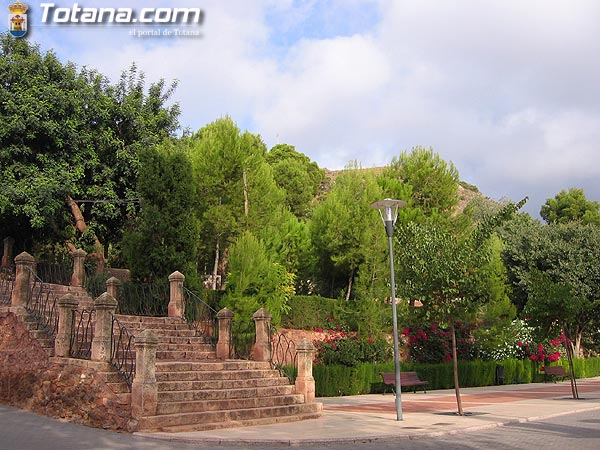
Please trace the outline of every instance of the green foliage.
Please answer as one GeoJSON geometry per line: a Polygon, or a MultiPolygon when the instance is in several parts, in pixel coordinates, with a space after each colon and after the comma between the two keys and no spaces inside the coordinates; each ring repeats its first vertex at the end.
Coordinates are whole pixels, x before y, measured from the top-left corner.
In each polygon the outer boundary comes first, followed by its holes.
{"type": "MultiPolygon", "coordinates": [[[[316,393],[317,397],[356,395],[383,392],[387,389],[381,381],[380,372],[394,372],[394,364],[392,360],[384,363],[362,363],[352,367],[340,365],[317,365],[312,369],[316,384],[316,393]]],[[[489,386],[495,384],[496,365],[501,365],[504,369],[504,384],[526,383],[539,382],[543,381],[543,373],[539,369],[539,363],[527,359],[523,360],[508,359],[499,362],[493,361],[459,361],[459,374],[462,386],[467,387],[489,386]]],[[[422,364],[401,362],[401,371],[416,371],[420,379],[428,381],[427,390],[448,389],[453,387],[452,364],[443,363],[439,364],[422,364]]],[[[600,375],[600,358],[574,359],[575,374],[577,378],[595,377],[600,375]]],[[[565,365],[565,360],[559,363],[565,365]]],[[[407,387],[403,390],[411,389],[407,387]]]]}
{"type": "Polygon", "coordinates": [[[369,205],[382,197],[381,191],[373,175],[363,170],[356,163],[350,165],[337,177],[332,190],[325,200],[316,208],[310,224],[311,236],[318,257],[321,293],[333,297],[345,292],[346,300],[352,296],[352,284],[360,266],[365,260],[367,253],[379,250],[369,246],[378,241],[384,250],[385,236],[381,229],[381,222],[377,219],[377,214],[369,205]],[[379,240],[374,236],[380,236],[379,240]]]}
{"type": "Polygon", "coordinates": [[[126,221],[135,211],[133,200],[137,199],[138,151],[172,134],[177,127],[178,106],[164,107],[175,86],[166,89],[162,80],[151,86],[146,94],[143,75],[133,65],[116,86],[111,86],[105,77],[93,70],[79,69],[72,63],[62,64],[52,52],[42,53],[38,47],[4,34],[0,38],[0,78],[4,81],[0,87],[0,188],[0,224],[3,230],[21,240],[35,233],[36,240],[61,241],[73,238],[72,218],[67,211],[66,197],[103,201],[84,205],[81,209],[94,234],[106,243],[119,241],[126,221]]]}
{"type": "Polygon", "coordinates": [[[586,224],[600,225],[600,202],[587,200],[583,189],[571,188],[568,190],[563,190],[553,198],[549,198],[541,208],[540,215],[545,222],[549,224],[564,223],[578,220],[586,224]]]}
{"type": "Polygon", "coordinates": [[[432,148],[414,147],[409,154],[406,150],[398,157],[394,157],[386,175],[391,178],[396,178],[412,187],[412,199],[415,206],[421,209],[422,213],[426,216],[441,214],[448,215],[458,203],[458,193],[459,175],[454,165],[443,160],[432,148]]]}
{"type": "Polygon", "coordinates": [[[321,326],[326,322],[328,317],[333,317],[335,313],[335,308],[337,300],[318,296],[297,295],[291,297],[288,304],[290,308],[282,314],[282,327],[307,330],[313,330],[321,326]]]}
{"type": "Polygon", "coordinates": [[[189,159],[185,153],[166,142],[160,147],[150,148],[140,152],[142,164],[138,188],[142,200],[140,216],[134,229],[125,235],[123,243],[123,252],[134,279],[148,281],[164,279],[177,270],[187,275],[187,284],[197,285],[195,265],[199,232],[199,223],[190,210],[197,194],[193,184],[181,181],[191,179],[192,169],[189,159]]]}
{"type": "MultiPolygon", "coordinates": [[[[448,362],[452,359],[451,348],[451,338],[450,331],[437,322],[433,322],[429,324],[422,324],[405,328],[402,333],[407,341],[411,360],[416,362],[425,363],[435,363],[448,362]]],[[[457,352],[459,360],[468,360],[472,359],[472,351],[474,343],[474,339],[472,335],[473,331],[476,327],[476,323],[464,323],[456,321],[455,326],[457,345],[457,352]]]]}
{"type": "Polygon", "coordinates": [[[223,299],[224,304],[242,321],[248,320],[259,308],[264,307],[272,316],[273,325],[278,326],[281,322],[282,314],[289,310],[288,300],[294,295],[294,277],[279,264],[273,261],[268,255],[263,242],[248,232],[244,232],[231,247],[229,259],[229,267],[230,271],[226,286],[226,293],[223,299]]]}
{"type": "Polygon", "coordinates": [[[314,342],[316,353],[316,364],[323,364],[327,365],[336,364],[347,366],[355,366],[364,362],[383,362],[389,359],[392,355],[392,347],[384,338],[360,338],[359,336],[342,331],[329,330],[324,340],[318,340],[314,342]]]}
{"type": "Polygon", "coordinates": [[[301,218],[309,215],[314,205],[314,201],[319,191],[320,186],[324,179],[324,172],[315,162],[311,162],[309,158],[305,155],[296,151],[293,146],[285,144],[278,144],[273,147],[266,156],[266,160],[272,168],[275,181],[279,187],[285,191],[285,201],[291,212],[297,217],[301,218]]]}

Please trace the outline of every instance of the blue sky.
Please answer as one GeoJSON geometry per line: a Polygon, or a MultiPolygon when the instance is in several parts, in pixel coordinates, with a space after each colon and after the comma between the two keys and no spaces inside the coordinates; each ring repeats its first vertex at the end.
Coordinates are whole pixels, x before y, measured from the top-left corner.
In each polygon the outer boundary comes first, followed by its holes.
{"type": "MultiPolygon", "coordinates": [[[[269,148],[280,142],[289,143],[324,167],[338,170],[354,159],[366,167],[388,164],[394,156],[417,145],[433,147],[443,158],[456,164],[462,179],[478,186],[483,193],[495,199],[531,197],[526,209],[537,218],[541,204],[564,188],[583,187],[589,199],[600,200],[600,171],[598,145],[600,141],[600,2],[593,0],[334,0],[323,1],[265,0],[89,1],[79,6],[128,7],[201,7],[206,14],[201,37],[134,37],[129,34],[140,26],[78,25],[66,26],[42,24],[40,2],[25,2],[31,7],[29,40],[39,43],[43,50],[53,49],[61,59],[95,68],[113,80],[134,61],[147,74],[147,80],[180,80],[175,99],[182,107],[181,125],[195,130],[227,113],[243,128],[261,135],[269,148]]],[[[74,2],[56,1],[56,7],[71,7],[74,2]]],[[[151,29],[163,29],[167,26],[147,25],[151,29]]]]}

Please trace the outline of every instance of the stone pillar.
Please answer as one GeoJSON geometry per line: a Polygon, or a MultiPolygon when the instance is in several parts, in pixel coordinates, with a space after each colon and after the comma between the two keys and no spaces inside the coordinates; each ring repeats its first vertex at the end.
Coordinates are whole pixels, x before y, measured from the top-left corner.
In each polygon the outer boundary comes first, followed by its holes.
{"type": "Polygon", "coordinates": [[[183,297],[183,283],[185,280],[185,276],[181,272],[175,271],[169,277],[169,317],[183,317],[183,313],[185,312],[185,301],[183,297]]]}
{"type": "Polygon", "coordinates": [[[71,339],[73,331],[73,320],[74,312],[78,306],[78,300],[73,295],[69,293],[59,299],[58,302],[59,315],[58,322],[58,331],[55,340],[55,356],[62,357],[70,357],[70,351],[71,339]]]}
{"type": "Polygon", "coordinates": [[[216,347],[216,354],[217,358],[222,360],[229,359],[231,356],[230,348],[232,335],[232,324],[234,313],[227,308],[223,308],[217,313],[218,327],[218,341],[216,347]]]}
{"type": "Polygon", "coordinates": [[[95,311],[94,335],[92,340],[91,353],[91,361],[98,361],[109,362],[111,357],[112,325],[112,319],[117,307],[117,301],[109,293],[105,292],[96,299],[94,303],[95,311]]]}
{"type": "Polygon", "coordinates": [[[35,259],[30,254],[23,252],[15,258],[16,271],[15,276],[15,280],[11,300],[11,306],[16,309],[14,312],[18,315],[25,313],[25,308],[29,302],[31,293],[30,286],[31,273],[35,266],[35,259]]]}
{"type": "Polygon", "coordinates": [[[315,400],[315,381],[312,374],[312,366],[314,351],[315,351],[314,346],[308,339],[304,338],[297,346],[297,359],[298,371],[295,383],[295,392],[304,395],[305,403],[313,403],[315,400]]]}
{"type": "Polygon", "coordinates": [[[118,290],[122,283],[119,279],[115,277],[110,277],[106,282],[106,292],[116,300],[118,301],[119,296],[118,294],[118,290]]]}
{"type": "Polygon", "coordinates": [[[265,308],[261,308],[255,312],[253,316],[256,331],[255,340],[252,353],[252,359],[258,361],[269,361],[271,356],[271,346],[270,325],[272,316],[265,308]]]}
{"type": "Polygon", "coordinates": [[[73,259],[73,272],[71,282],[71,286],[83,286],[85,282],[85,269],[84,264],[87,253],[81,249],[76,249],[71,255],[73,259]]]}
{"type": "Polygon", "coordinates": [[[3,241],[3,254],[1,262],[1,266],[4,267],[13,265],[13,252],[15,240],[11,237],[6,237],[3,241]]]}
{"type": "Polygon", "coordinates": [[[135,375],[132,383],[131,404],[131,410],[133,418],[138,419],[147,416],[152,416],[156,414],[158,393],[158,388],[155,375],[156,369],[156,351],[158,343],[158,338],[149,330],[144,330],[141,334],[135,337],[136,359],[136,366],[135,375]]]}

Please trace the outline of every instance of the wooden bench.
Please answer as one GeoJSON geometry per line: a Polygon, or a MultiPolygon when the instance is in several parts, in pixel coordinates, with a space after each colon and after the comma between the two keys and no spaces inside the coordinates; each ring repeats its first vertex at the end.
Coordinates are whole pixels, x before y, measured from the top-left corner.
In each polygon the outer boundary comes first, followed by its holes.
{"type": "Polygon", "coordinates": [[[546,383],[551,378],[556,384],[556,379],[559,378],[563,379],[570,376],[565,370],[563,366],[557,365],[559,366],[546,366],[544,369],[544,378],[546,383]]]}
{"type": "MultiPolygon", "coordinates": [[[[427,392],[425,386],[428,385],[428,381],[424,381],[420,380],[416,372],[400,372],[400,376],[401,386],[410,386],[414,388],[413,392],[416,393],[417,387],[422,386],[425,393],[427,392]]],[[[391,372],[380,372],[383,382],[387,386],[392,386],[392,390],[394,393],[395,385],[395,373],[391,372]]]]}

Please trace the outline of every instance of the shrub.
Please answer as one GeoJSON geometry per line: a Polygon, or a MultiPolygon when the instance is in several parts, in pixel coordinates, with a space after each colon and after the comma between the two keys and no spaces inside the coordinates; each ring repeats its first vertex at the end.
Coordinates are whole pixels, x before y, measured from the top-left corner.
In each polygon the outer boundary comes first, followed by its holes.
{"type": "Polygon", "coordinates": [[[346,331],[329,329],[324,340],[317,340],[314,342],[316,353],[316,364],[323,364],[351,366],[355,366],[364,362],[382,362],[388,360],[391,356],[392,350],[390,345],[384,338],[361,338],[356,335],[350,335],[346,331]]]}
{"type": "Polygon", "coordinates": [[[312,330],[320,326],[325,323],[328,317],[334,317],[335,313],[336,300],[318,296],[305,296],[297,295],[291,297],[288,304],[289,308],[282,316],[282,326],[288,328],[308,330],[312,330]]]}

